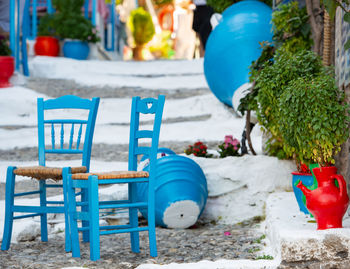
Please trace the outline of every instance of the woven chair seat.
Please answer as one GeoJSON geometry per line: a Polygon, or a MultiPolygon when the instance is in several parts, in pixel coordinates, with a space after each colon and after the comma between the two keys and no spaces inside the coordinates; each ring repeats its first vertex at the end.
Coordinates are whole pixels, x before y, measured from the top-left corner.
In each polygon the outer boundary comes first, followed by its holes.
{"type": "MultiPolygon", "coordinates": [[[[33,178],[39,180],[51,179],[56,180],[62,180],[62,172],[63,168],[55,167],[37,166],[33,166],[31,167],[18,167],[14,170],[14,174],[22,176],[25,176],[33,178]]],[[[79,167],[71,167],[71,172],[72,174],[79,173],[83,173],[87,171],[87,169],[84,165],[79,167]]]]}
{"type": "Polygon", "coordinates": [[[91,173],[77,173],[72,175],[72,179],[87,180],[90,175],[94,175],[98,176],[98,179],[116,179],[135,178],[140,178],[149,177],[149,173],[144,171],[111,171],[111,172],[91,173]]]}

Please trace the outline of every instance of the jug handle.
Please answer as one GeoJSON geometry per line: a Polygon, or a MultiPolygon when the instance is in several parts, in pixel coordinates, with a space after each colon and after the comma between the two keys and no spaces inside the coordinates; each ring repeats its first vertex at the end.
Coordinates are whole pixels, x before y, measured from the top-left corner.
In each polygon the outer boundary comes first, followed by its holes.
{"type": "Polygon", "coordinates": [[[340,192],[340,197],[342,198],[343,196],[347,196],[347,190],[346,183],[342,175],[331,175],[331,179],[334,179],[338,181],[340,192]]]}

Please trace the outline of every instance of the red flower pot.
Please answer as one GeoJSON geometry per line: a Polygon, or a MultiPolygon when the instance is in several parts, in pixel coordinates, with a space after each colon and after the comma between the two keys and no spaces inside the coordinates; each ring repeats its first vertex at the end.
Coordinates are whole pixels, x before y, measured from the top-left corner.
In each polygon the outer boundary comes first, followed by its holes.
{"type": "Polygon", "coordinates": [[[36,36],[36,41],[34,46],[34,50],[36,55],[45,56],[50,56],[57,57],[59,53],[59,43],[58,39],[55,38],[50,36],[38,36],[37,38],[36,36]]]}
{"type": "Polygon", "coordinates": [[[14,58],[11,56],[0,56],[0,88],[10,87],[11,85],[9,82],[9,80],[14,72],[14,58]]]}
{"type": "Polygon", "coordinates": [[[349,201],[345,179],[340,175],[336,175],[337,169],[336,167],[322,167],[320,168],[314,168],[313,172],[318,183],[318,188],[314,190],[308,190],[300,181],[297,186],[305,194],[307,207],[315,218],[318,226],[318,230],[322,230],[332,228],[342,228],[342,219],[348,207],[349,201]],[[335,180],[339,183],[339,189],[335,184],[335,180]]]}

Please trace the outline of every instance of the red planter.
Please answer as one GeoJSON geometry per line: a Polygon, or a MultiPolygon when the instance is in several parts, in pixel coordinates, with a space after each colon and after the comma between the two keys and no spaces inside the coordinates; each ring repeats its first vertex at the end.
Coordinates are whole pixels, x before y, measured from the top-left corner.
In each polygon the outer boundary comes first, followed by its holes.
{"type": "Polygon", "coordinates": [[[314,190],[308,190],[300,181],[297,187],[301,189],[306,198],[306,206],[315,218],[318,226],[318,230],[322,230],[332,228],[342,228],[342,219],[349,205],[349,200],[347,192],[346,182],[342,176],[336,174],[338,168],[334,167],[322,167],[320,168],[314,168],[313,172],[318,183],[318,188],[314,190]],[[335,184],[335,180],[339,183],[339,189],[335,184]]]}
{"type": "Polygon", "coordinates": [[[10,87],[11,85],[9,82],[9,80],[13,74],[14,72],[14,58],[11,56],[0,56],[0,88],[10,87]]]}
{"type": "Polygon", "coordinates": [[[50,36],[38,36],[36,39],[36,44],[35,42],[34,49],[35,55],[46,56],[50,56],[57,57],[59,53],[60,48],[59,47],[59,43],[58,39],[55,38],[50,36]]]}

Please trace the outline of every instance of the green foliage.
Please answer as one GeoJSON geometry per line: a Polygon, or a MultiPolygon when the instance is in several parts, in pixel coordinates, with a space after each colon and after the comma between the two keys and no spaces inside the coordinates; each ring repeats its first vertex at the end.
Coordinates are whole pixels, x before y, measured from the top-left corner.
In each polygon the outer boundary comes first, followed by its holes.
{"type": "Polygon", "coordinates": [[[212,156],[207,153],[207,147],[203,142],[199,141],[193,145],[189,145],[185,151],[186,155],[188,155],[193,154],[194,156],[201,157],[210,157],[212,156]]]}
{"type": "Polygon", "coordinates": [[[150,41],[153,37],[155,33],[155,28],[152,19],[151,15],[141,7],[140,7],[130,12],[131,13],[129,18],[128,25],[129,27],[133,36],[136,45],[141,45],[145,44],[150,41]]]}
{"type": "MultiPolygon", "coordinates": [[[[268,64],[269,65],[273,63],[273,58],[275,51],[275,47],[271,44],[267,42],[263,42],[261,43],[262,51],[261,55],[255,62],[254,61],[250,67],[250,82],[254,82],[260,71],[263,67],[263,66],[268,64]]],[[[252,88],[241,100],[240,98],[240,103],[238,107],[238,112],[239,110],[243,116],[245,113],[245,111],[249,110],[256,111],[258,107],[258,105],[256,101],[256,97],[258,93],[258,92],[257,88],[253,87],[252,88]]]]}
{"type": "Polygon", "coordinates": [[[0,36],[0,56],[9,56],[11,55],[11,51],[8,44],[8,40],[6,39],[2,36],[0,36]]]}
{"type": "Polygon", "coordinates": [[[264,256],[259,256],[255,259],[258,260],[262,259],[267,260],[273,260],[274,259],[273,256],[269,255],[262,255],[264,256]]]}
{"type": "Polygon", "coordinates": [[[280,130],[280,121],[281,117],[279,103],[280,96],[286,89],[289,83],[296,78],[301,77],[316,75],[322,72],[323,68],[321,60],[315,53],[305,50],[300,51],[294,54],[287,51],[283,48],[281,48],[276,53],[274,64],[266,62],[256,78],[255,90],[258,91],[256,98],[256,101],[259,105],[256,110],[259,123],[271,134],[271,138],[267,141],[267,149],[269,154],[284,158],[291,157],[293,153],[292,149],[285,145],[280,130]]]}
{"type": "Polygon", "coordinates": [[[162,5],[169,4],[173,3],[173,0],[153,0],[153,3],[157,5],[162,5]]]}
{"type": "Polygon", "coordinates": [[[311,28],[308,22],[308,17],[307,13],[306,8],[299,8],[297,1],[293,1],[287,4],[281,5],[280,4],[277,10],[273,12],[272,16],[273,30],[274,34],[273,39],[277,48],[283,46],[286,50],[291,52],[295,52],[300,49],[310,49],[312,44],[311,33],[311,28]]]}
{"type": "Polygon", "coordinates": [[[218,13],[222,13],[226,8],[237,2],[239,2],[239,0],[207,0],[207,5],[211,6],[214,10],[214,11],[218,13]]]}
{"type": "MultiPolygon", "coordinates": [[[[227,8],[233,4],[241,1],[239,0],[207,0],[207,5],[212,7],[216,13],[221,13],[227,8]]],[[[271,7],[272,5],[272,0],[263,0],[261,1],[271,7]]]]}
{"type": "Polygon", "coordinates": [[[38,27],[38,36],[53,36],[57,35],[56,32],[55,27],[56,29],[55,15],[53,14],[47,14],[40,18],[40,19],[38,27]]]}
{"type": "Polygon", "coordinates": [[[322,166],[326,166],[335,163],[334,157],[340,150],[341,144],[346,141],[348,134],[348,127],[349,119],[347,116],[348,106],[344,104],[344,95],[336,85],[335,79],[326,72],[323,72],[316,76],[300,76],[299,78],[292,80],[281,95],[279,102],[280,116],[279,123],[281,132],[285,143],[291,147],[299,160],[306,164],[310,160],[322,166]]]}
{"type": "Polygon", "coordinates": [[[100,40],[98,36],[95,28],[92,24],[90,20],[86,19],[83,15],[81,10],[84,0],[54,0],[53,5],[57,11],[53,14],[48,14],[40,19],[40,23],[38,29],[38,35],[43,35],[56,36],[63,39],[67,38],[71,39],[75,39],[88,42],[94,43],[100,40]]]}

